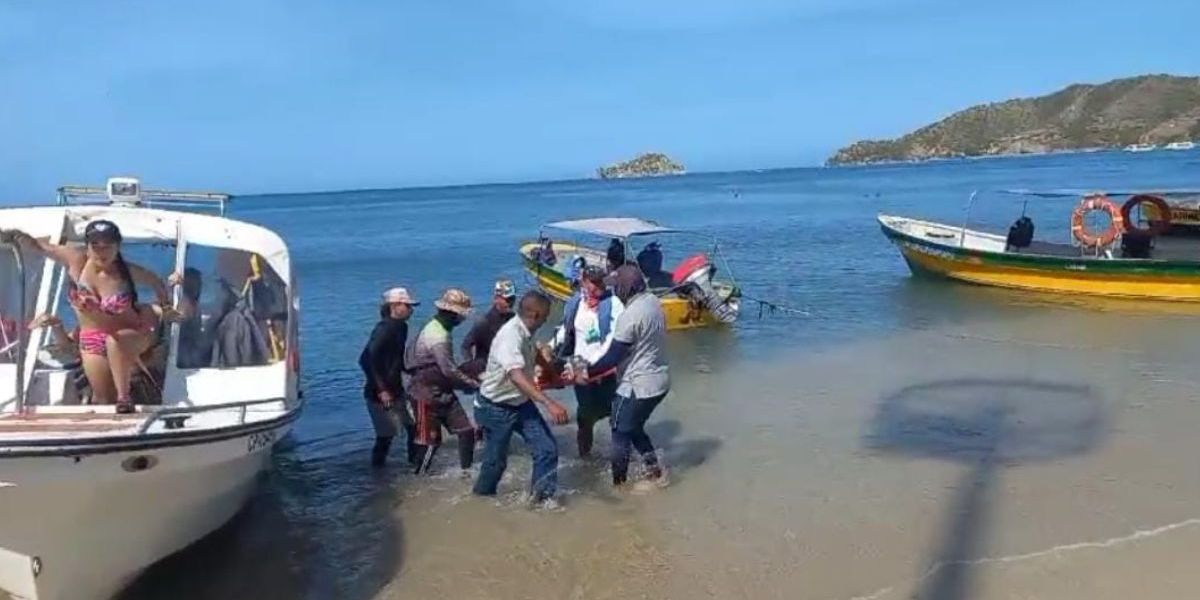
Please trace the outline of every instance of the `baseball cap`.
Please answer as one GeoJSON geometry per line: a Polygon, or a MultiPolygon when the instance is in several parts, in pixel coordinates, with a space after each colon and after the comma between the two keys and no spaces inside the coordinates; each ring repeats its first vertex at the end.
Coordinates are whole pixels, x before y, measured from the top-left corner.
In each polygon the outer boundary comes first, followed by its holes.
{"type": "Polygon", "coordinates": [[[499,297],[512,298],[517,295],[515,284],[510,280],[506,279],[496,280],[494,287],[494,295],[499,297]]]}
{"type": "Polygon", "coordinates": [[[413,306],[419,305],[419,302],[414,299],[404,287],[393,287],[384,292],[382,296],[383,302],[389,304],[405,304],[413,306]]]}
{"type": "Polygon", "coordinates": [[[122,242],[122,235],[117,225],[111,221],[105,220],[96,220],[90,222],[86,227],[84,233],[84,239],[88,242],[99,241],[122,242]]]}

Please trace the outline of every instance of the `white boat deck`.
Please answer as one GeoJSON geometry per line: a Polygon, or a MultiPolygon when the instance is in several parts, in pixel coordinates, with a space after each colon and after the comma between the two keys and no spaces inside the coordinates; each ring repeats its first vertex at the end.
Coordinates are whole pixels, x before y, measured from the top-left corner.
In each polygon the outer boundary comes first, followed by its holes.
{"type": "Polygon", "coordinates": [[[59,439],[63,440],[137,436],[153,436],[167,432],[198,432],[269,421],[288,413],[288,407],[282,399],[238,406],[203,407],[187,408],[139,407],[139,411],[131,414],[117,414],[112,406],[32,406],[30,413],[0,415],[0,442],[14,442],[59,439]]]}

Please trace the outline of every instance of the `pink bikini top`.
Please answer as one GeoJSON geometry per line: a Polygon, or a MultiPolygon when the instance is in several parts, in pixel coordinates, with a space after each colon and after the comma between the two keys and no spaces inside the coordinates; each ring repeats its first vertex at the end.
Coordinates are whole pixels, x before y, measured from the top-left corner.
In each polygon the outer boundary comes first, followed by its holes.
{"type": "Polygon", "coordinates": [[[72,282],[68,293],[72,303],[95,309],[110,315],[118,315],[126,312],[132,308],[133,304],[132,294],[125,292],[103,297],[83,285],[72,282]]]}

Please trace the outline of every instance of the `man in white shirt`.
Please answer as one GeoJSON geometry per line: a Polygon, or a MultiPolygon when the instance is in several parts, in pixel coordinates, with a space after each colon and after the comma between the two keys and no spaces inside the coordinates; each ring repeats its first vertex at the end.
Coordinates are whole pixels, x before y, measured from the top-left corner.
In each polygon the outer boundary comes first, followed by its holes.
{"type": "MultiPolygon", "coordinates": [[[[595,362],[606,353],[612,341],[612,335],[618,318],[624,309],[623,303],[608,290],[605,284],[606,271],[597,266],[583,268],[578,293],[565,304],[563,322],[557,330],[553,342],[553,353],[560,357],[578,356],[590,363],[595,362]]],[[[580,457],[589,457],[593,444],[593,431],[595,423],[610,417],[613,398],[617,387],[617,378],[614,370],[591,377],[587,383],[573,386],[577,403],[577,446],[580,457]]]]}
{"type": "Polygon", "coordinates": [[[543,405],[554,423],[560,425],[569,421],[565,407],[544,394],[535,386],[532,372],[535,360],[533,334],[546,322],[550,309],[550,299],[537,292],[528,292],[521,298],[517,317],[510,320],[501,327],[493,340],[475,406],[476,422],[483,428],[485,435],[484,458],[473,491],[476,495],[493,496],[506,468],[509,443],[514,432],[521,435],[531,452],[533,461],[531,498],[535,503],[552,499],[557,490],[557,473],[558,451],[553,435],[534,403],[543,405]]]}

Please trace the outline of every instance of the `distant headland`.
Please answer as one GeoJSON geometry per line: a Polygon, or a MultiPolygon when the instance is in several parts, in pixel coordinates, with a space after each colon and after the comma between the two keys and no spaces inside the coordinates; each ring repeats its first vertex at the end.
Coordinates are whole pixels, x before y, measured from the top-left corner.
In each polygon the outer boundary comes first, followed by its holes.
{"type": "Polygon", "coordinates": [[[896,139],[860,141],[841,149],[827,160],[827,164],[834,165],[1014,154],[1035,154],[1064,151],[1124,147],[1128,145],[1182,143],[1200,139],[1200,77],[1182,77],[1166,75],[1145,75],[1115,80],[1098,85],[1075,84],[1049,95],[974,106],[896,139]]]}
{"type": "Polygon", "coordinates": [[[644,153],[630,160],[603,167],[597,168],[597,176],[602,179],[648,177],[653,176],[676,175],[686,173],[683,165],[674,161],[662,153],[644,153]]]}

